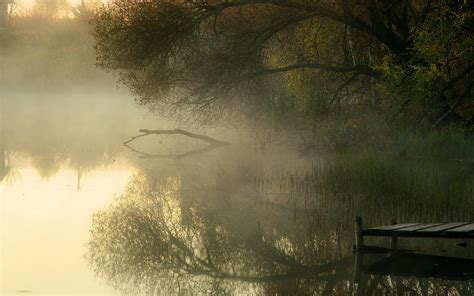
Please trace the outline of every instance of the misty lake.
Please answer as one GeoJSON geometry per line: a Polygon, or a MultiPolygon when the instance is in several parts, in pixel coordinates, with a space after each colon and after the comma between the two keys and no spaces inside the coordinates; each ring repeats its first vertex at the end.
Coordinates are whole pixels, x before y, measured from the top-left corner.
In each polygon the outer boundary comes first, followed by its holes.
{"type": "Polygon", "coordinates": [[[366,248],[355,252],[355,217],[362,217],[365,228],[402,223],[474,223],[474,106],[472,98],[472,31],[472,1],[414,3],[398,0],[385,13],[386,1],[356,1],[350,11],[342,1],[100,1],[0,0],[0,295],[98,295],[474,295],[474,231],[468,239],[398,238],[398,250],[387,237],[365,237],[366,248]],[[418,9],[423,18],[409,14],[418,9]]]}
{"type": "MultiPolygon", "coordinates": [[[[362,215],[367,226],[387,225],[394,216],[401,221],[429,222],[473,219],[473,212],[455,199],[448,204],[444,201],[422,202],[410,199],[400,203],[366,198],[356,187],[347,193],[337,181],[328,185],[330,174],[326,170],[338,159],[305,158],[277,145],[263,152],[242,142],[230,131],[210,131],[220,138],[236,141],[234,145],[183,159],[139,159],[140,155],[121,145],[141,128],[168,127],[128,101],[127,93],[114,89],[115,95],[99,93],[66,93],[41,97],[42,103],[35,106],[33,97],[9,95],[15,99],[3,104],[2,113],[5,149],[5,176],[1,184],[2,295],[15,295],[21,292],[33,295],[64,295],[197,294],[238,294],[267,295],[308,294],[343,295],[356,293],[352,284],[355,258],[351,251],[354,240],[354,216],[362,215]],[[454,210],[449,216],[446,208],[454,210]]],[[[376,294],[417,293],[421,295],[471,295],[474,287],[471,273],[470,279],[456,280],[394,276],[366,275],[367,287],[376,294]]],[[[401,246],[422,253],[473,259],[473,247],[458,247],[459,240],[401,239],[401,246]]],[[[168,154],[200,146],[193,140],[170,136],[149,136],[141,139],[134,145],[141,150],[168,154]]],[[[388,239],[371,239],[368,244],[388,246],[388,239]]],[[[385,253],[366,256],[369,262],[384,258],[385,253]]]]}

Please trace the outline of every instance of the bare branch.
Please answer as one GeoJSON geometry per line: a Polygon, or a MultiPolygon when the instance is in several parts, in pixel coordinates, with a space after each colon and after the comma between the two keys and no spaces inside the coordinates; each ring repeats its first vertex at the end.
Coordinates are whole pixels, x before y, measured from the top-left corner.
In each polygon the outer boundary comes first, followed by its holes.
{"type": "Polygon", "coordinates": [[[474,84],[472,82],[467,88],[467,89],[463,95],[461,96],[460,97],[452,107],[448,110],[433,124],[431,128],[435,128],[450,114],[458,107],[460,106],[471,90],[474,84]]]}
{"type": "Polygon", "coordinates": [[[180,159],[194,155],[199,154],[216,149],[222,147],[231,145],[231,143],[224,141],[217,140],[208,136],[197,134],[180,129],[166,130],[156,130],[140,129],[141,134],[137,136],[132,137],[127,141],[122,144],[128,148],[132,151],[141,154],[140,158],[147,159],[180,159]],[[128,144],[139,138],[147,136],[152,134],[159,135],[183,135],[187,137],[198,139],[210,144],[206,147],[201,149],[193,150],[185,153],[179,154],[152,154],[137,150],[128,144]]]}
{"type": "Polygon", "coordinates": [[[363,74],[364,75],[370,76],[375,78],[379,78],[382,74],[380,73],[369,66],[365,65],[337,65],[335,66],[326,64],[316,63],[300,63],[278,68],[265,69],[256,73],[254,73],[245,78],[246,79],[256,78],[262,76],[280,73],[300,69],[308,68],[312,69],[316,69],[325,71],[342,73],[355,72],[359,75],[363,74]]]}

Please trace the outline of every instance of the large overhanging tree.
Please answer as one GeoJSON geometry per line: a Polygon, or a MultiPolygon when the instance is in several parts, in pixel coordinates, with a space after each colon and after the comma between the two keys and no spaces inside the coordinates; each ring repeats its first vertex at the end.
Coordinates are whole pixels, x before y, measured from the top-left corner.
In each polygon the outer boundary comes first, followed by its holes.
{"type": "MultiPolygon", "coordinates": [[[[175,115],[184,112],[199,119],[213,120],[238,106],[253,110],[271,105],[272,101],[269,89],[281,83],[281,77],[300,70],[330,82],[335,87],[328,89],[330,93],[337,93],[355,83],[359,83],[363,90],[384,74],[379,65],[388,58],[392,64],[405,68],[413,61],[415,38],[427,21],[439,16],[441,7],[459,7],[455,0],[441,3],[429,0],[365,0],[361,1],[345,0],[330,1],[292,0],[168,1],[156,0],[140,1],[132,0],[112,1],[100,10],[94,20],[94,32],[99,65],[106,69],[118,72],[121,78],[134,92],[140,103],[147,105],[159,111],[175,115]]],[[[468,75],[472,68],[468,68],[458,72],[468,75]]],[[[417,61],[421,64],[425,63],[417,56],[417,61]]]]}

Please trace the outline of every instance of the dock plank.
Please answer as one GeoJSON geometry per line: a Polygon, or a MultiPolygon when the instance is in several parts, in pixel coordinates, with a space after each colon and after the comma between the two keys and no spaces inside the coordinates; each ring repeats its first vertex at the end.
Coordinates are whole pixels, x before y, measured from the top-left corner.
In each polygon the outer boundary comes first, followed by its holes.
{"type": "Polygon", "coordinates": [[[363,236],[398,237],[442,238],[474,238],[474,234],[472,222],[456,222],[454,223],[431,223],[427,224],[417,223],[410,223],[384,226],[380,227],[364,229],[362,232],[363,236]]]}
{"type": "Polygon", "coordinates": [[[445,231],[448,232],[474,232],[474,223],[471,223],[466,225],[454,228],[445,231]]]}
{"type": "Polygon", "coordinates": [[[400,229],[395,230],[394,232],[396,233],[401,232],[418,231],[424,229],[442,225],[444,223],[431,223],[427,224],[421,224],[413,226],[400,229]]]}
{"type": "Polygon", "coordinates": [[[373,228],[367,229],[367,230],[386,231],[391,231],[408,227],[415,226],[420,224],[422,223],[406,223],[402,224],[397,224],[384,226],[373,228]]]}
{"type": "Polygon", "coordinates": [[[397,249],[396,243],[399,237],[424,238],[435,238],[458,239],[474,239],[474,223],[472,222],[431,223],[408,223],[389,225],[363,229],[362,226],[362,217],[356,217],[356,249],[360,250],[364,249],[364,244],[363,240],[364,236],[391,237],[391,249],[397,249]]]}
{"type": "Polygon", "coordinates": [[[441,225],[428,228],[418,231],[419,233],[426,232],[431,232],[429,233],[437,232],[441,232],[454,228],[456,228],[470,223],[464,222],[454,222],[452,223],[446,223],[441,225]]]}

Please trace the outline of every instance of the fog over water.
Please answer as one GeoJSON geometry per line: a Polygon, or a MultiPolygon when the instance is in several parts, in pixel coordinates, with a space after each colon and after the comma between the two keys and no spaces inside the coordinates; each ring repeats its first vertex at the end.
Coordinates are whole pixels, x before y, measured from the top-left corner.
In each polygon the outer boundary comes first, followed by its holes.
{"type": "MultiPolygon", "coordinates": [[[[31,291],[36,295],[68,295],[80,293],[87,295],[111,295],[116,292],[99,281],[87,266],[84,259],[85,247],[93,213],[111,202],[114,196],[122,192],[130,176],[137,170],[128,159],[129,152],[121,144],[131,136],[136,134],[139,128],[163,126],[163,123],[135,104],[128,90],[118,88],[113,76],[102,75],[94,68],[93,59],[81,60],[76,51],[63,52],[56,39],[48,35],[24,44],[22,38],[2,39],[0,98],[1,102],[1,143],[7,169],[5,177],[0,184],[1,206],[1,295],[15,294],[20,291],[31,291]],[[58,47],[49,52],[47,38],[58,47]]],[[[89,44],[81,52],[88,56],[93,53],[89,44]]]]}
{"type": "Polygon", "coordinates": [[[127,160],[121,143],[143,126],[150,126],[156,121],[147,117],[145,112],[135,106],[128,93],[116,89],[111,81],[109,90],[92,91],[83,84],[84,90],[41,92],[2,92],[3,140],[6,144],[8,163],[11,167],[9,173],[0,185],[2,222],[2,294],[26,290],[47,295],[60,293],[67,295],[78,293],[102,295],[113,291],[98,281],[87,267],[83,257],[92,213],[106,205],[123,190],[135,170],[127,160]],[[79,171],[84,171],[79,182],[78,177],[79,171]]]}

